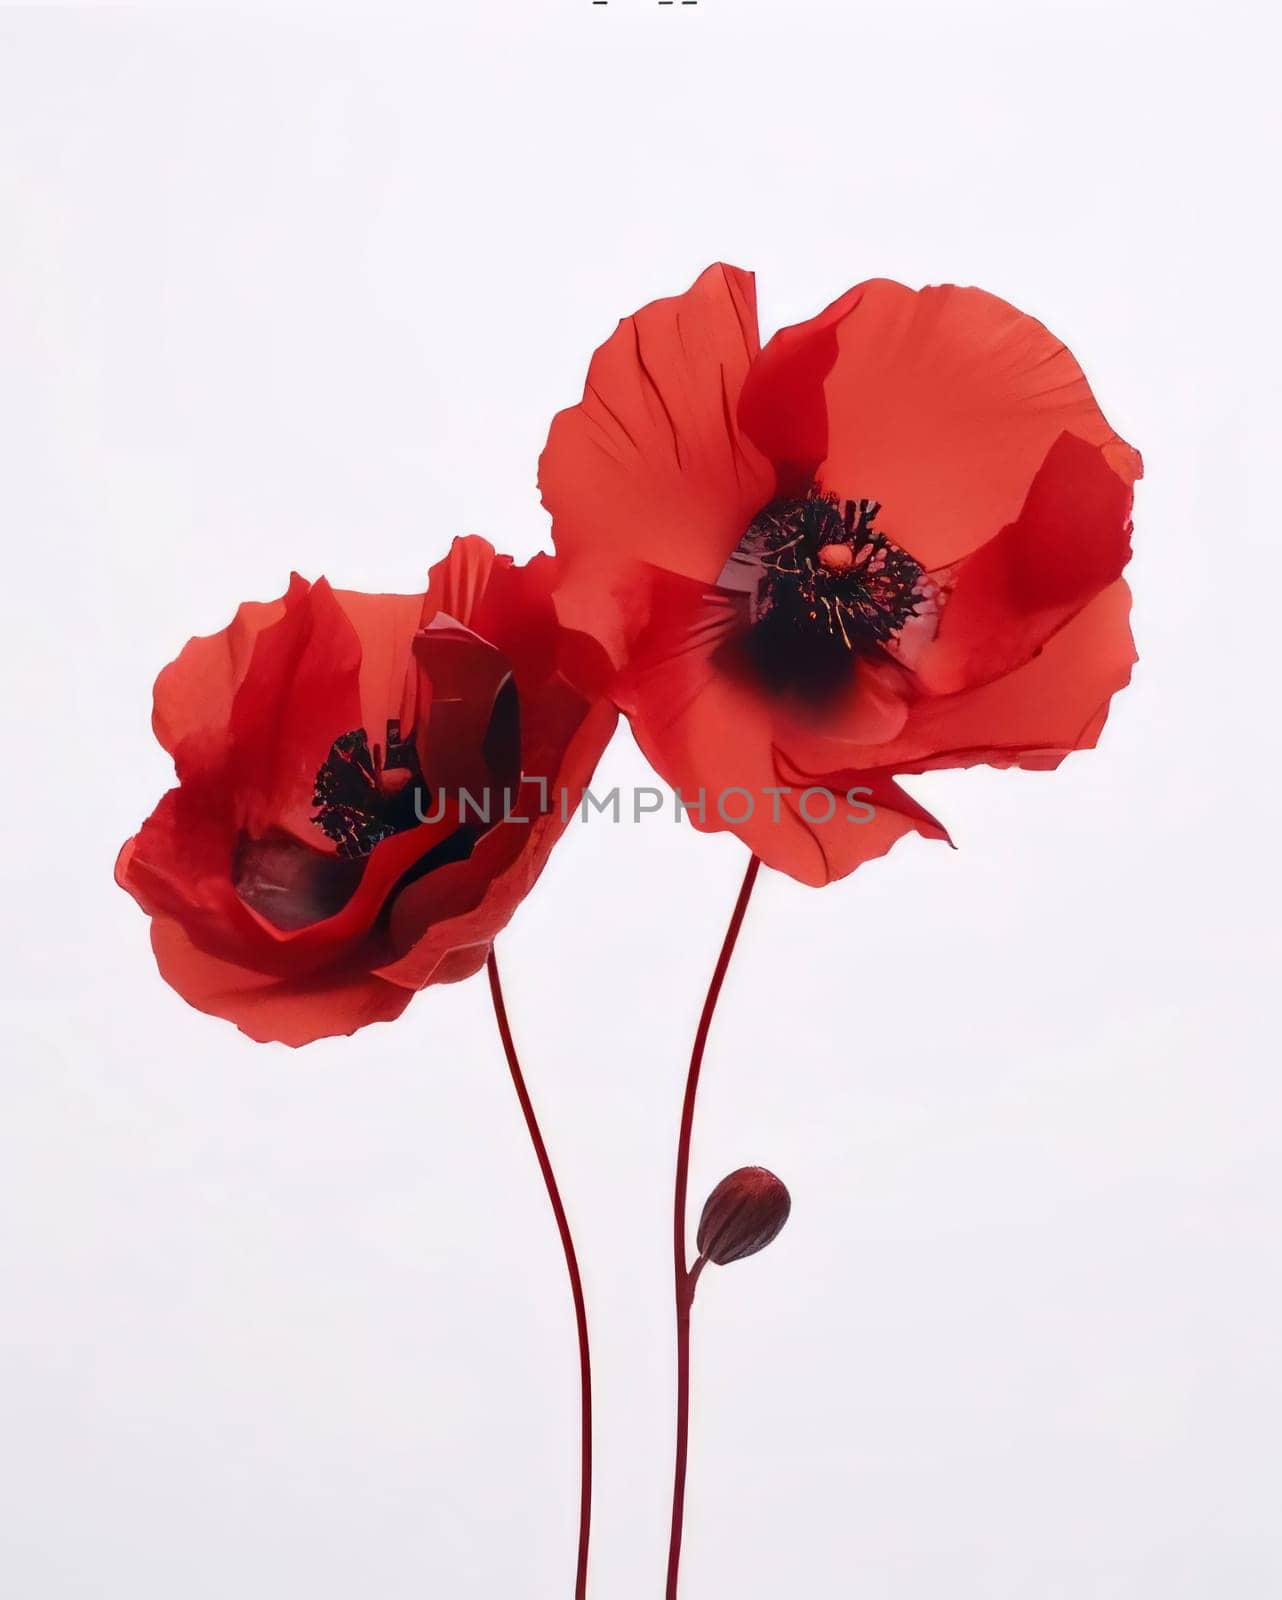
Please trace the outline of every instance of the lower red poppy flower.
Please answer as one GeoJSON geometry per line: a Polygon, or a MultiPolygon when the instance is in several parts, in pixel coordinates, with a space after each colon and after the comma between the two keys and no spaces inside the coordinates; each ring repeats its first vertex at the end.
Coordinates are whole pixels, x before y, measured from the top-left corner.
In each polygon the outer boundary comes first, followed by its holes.
{"type": "Polygon", "coordinates": [[[295,577],[280,601],[244,604],[224,632],[192,641],[156,681],[153,727],[175,762],[178,781],[118,857],[117,878],[152,918],[152,944],[162,976],[192,1005],[233,1021],[251,1037],[297,1045],[398,1016],[419,988],[468,976],[483,966],[493,940],[536,880],[613,730],[615,709],[571,687],[559,667],[566,643],[552,604],[554,560],[543,556],[520,568],[478,538],[466,538],[432,569],[426,593],[407,596],[352,593],[295,577]]]}
{"type": "Polygon", "coordinates": [[[732,829],[766,862],[812,885],[844,875],[910,830],[945,838],[943,829],[892,780],[898,775],[980,762],[1045,768],[1097,740],[1112,695],[1128,681],[1134,657],[1122,571],[1130,555],[1132,489],[1141,460],[1104,420],[1076,360],[1039,322],[977,288],[910,289],[881,279],[858,286],[818,316],[759,347],[752,276],[718,264],[682,296],[654,303],[625,321],[593,358],[582,402],[555,418],[539,472],[561,565],[558,606],[566,624],[596,636],[613,662],[608,686],[659,773],[697,803],[696,826],[732,829]]]}

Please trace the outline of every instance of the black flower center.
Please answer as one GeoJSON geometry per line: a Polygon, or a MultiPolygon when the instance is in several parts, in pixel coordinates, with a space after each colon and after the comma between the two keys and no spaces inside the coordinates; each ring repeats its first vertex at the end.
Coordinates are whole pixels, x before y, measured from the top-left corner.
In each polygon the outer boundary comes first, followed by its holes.
{"type": "Polygon", "coordinates": [[[312,819],[335,844],[338,856],[351,859],[367,856],[380,841],[416,826],[426,816],[429,799],[413,739],[402,739],[399,718],[387,722],[385,745],[371,748],[364,727],[338,736],[316,777],[312,803],[320,809],[312,819]]]}
{"type": "MultiPolygon", "coordinates": [[[[270,922],[285,931],[295,931],[334,916],[348,903],[363,879],[368,856],[383,840],[444,816],[433,814],[433,799],[423,778],[414,739],[403,739],[398,718],[386,724],[386,744],[371,747],[364,727],[337,736],[316,776],[312,802],[318,809],[310,819],[336,847],[333,855],[307,845],[278,829],[259,837],[240,836],[233,853],[232,876],[239,897],[270,922]]],[[[461,823],[415,860],[387,891],[383,914],[401,890],[441,866],[467,860],[482,832],[481,827],[461,823]]]]}
{"type": "Polygon", "coordinates": [[[775,501],[757,515],[735,554],[756,563],[760,570],[753,605],[753,621],[779,623],[805,634],[826,633],[848,652],[865,652],[890,641],[926,602],[921,565],[872,526],[881,506],[869,499],[839,501],[814,489],[806,498],[775,501]]]}
{"type": "Polygon", "coordinates": [[[929,607],[930,585],[921,565],[874,527],[880,504],[870,499],[844,500],[813,487],[804,497],[775,500],[757,515],[722,573],[721,583],[746,596],[749,628],[735,648],[758,684],[800,694],[809,702],[820,701],[848,684],[853,661],[891,647],[907,622],[929,607]]]}

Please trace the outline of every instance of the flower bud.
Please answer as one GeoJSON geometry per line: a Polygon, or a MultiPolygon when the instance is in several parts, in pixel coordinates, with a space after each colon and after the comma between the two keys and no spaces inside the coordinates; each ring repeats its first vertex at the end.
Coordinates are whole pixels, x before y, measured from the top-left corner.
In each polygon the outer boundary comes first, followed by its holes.
{"type": "Polygon", "coordinates": [[[717,1264],[722,1265],[751,1255],[763,1249],[775,1239],[788,1219],[791,1207],[790,1193],[778,1177],[762,1167],[744,1167],[731,1173],[716,1186],[705,1203],[698,1228],[697,1242],[700,1255],[717,1264]]]}

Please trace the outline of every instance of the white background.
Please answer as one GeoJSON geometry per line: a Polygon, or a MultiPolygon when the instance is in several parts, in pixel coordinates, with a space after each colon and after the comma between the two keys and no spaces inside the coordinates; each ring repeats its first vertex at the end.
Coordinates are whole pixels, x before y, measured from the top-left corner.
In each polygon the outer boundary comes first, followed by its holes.
{"type": "MultiPolygon", "coordinates": [[[[1145,452],[1133,574],[1141,664],[1098,749],[1049,776],[972,771],[917,782],[960,849],[916,841],[823,893],[764,874],[712,1042],[695,1157],[694,1202],[731,1166],[768,1163],[793,1187],[794,1220],[769,1254],[703,1280],[685,1599],[1272,1600],[1282,1589],[1278,1247],[1282,1099],[1275,1055],[1279,336],[1275,177],[1277,35],[1234,6],[820,3],[486,0],[415,22],[381,15],[11,12],[0,15],[0,515],[4,538],[4,1063],[0,1094],[0,1590],[17,1600],[568,1599],[575,1523],[576,1367],[564,1271],[479,982],[423,995],[400,1023],[291,1055],[188,1009],[154,974],[142,916],[110,880],[113,855],[169,781],[148,726],[151,679],[190,634],[220,628],[241,598],[277,595],[291,566],[358,588],[414,589],[453,532],[479,531],[521,556],[548,543],[534,469],[552,411],[578,398],[588,355],[620,316],[722,257],[758,271],[764,331],[810,313],[865,275],[980,283],[1043,317],[1079,354],[1115,426],[1145,452]]],[[[662,1585],[670,1459],[669,1179],[685,1050],[745,856],[736,841],[657,821],[574,829],[500,948],[515,1027],[577,1224],[594,1320],[600,1399],[596,1600],[656,1600],[662,1585]]],[[[601,781],[648,781],[623,731],[601,781]]]]}

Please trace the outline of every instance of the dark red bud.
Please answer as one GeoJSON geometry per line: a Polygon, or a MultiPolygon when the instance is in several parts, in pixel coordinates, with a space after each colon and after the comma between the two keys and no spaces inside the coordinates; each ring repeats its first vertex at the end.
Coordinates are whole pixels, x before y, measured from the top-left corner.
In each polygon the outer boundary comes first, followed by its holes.
{"type": "Polygon", "coordinates": [[[789,1216],[792,1203],[788,1190],[778,1177],[762,1167],[745,1167],[732,1172],[716,1186],[706,1201],[699,1224],[697,1240],[700,1255],[717,1264],[722,1265],[751,1255],[763,1249],[778,1236],[789,1216]]]}

